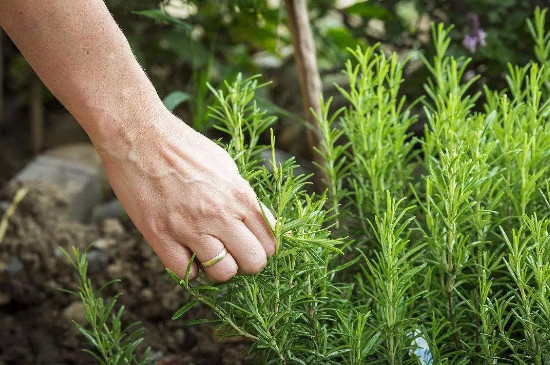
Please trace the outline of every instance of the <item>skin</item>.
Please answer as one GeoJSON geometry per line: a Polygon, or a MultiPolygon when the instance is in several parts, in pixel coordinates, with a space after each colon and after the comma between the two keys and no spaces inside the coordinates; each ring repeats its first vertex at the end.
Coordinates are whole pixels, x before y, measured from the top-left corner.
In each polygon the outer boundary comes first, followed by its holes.
{"type": "MultiPolygon", "coordinates": [[[[275,239],[265,221],[256,196],[249,184],[240,176],[233,160],[223,149],[189,127],[166,109],[146,75],[135,59],[126,39],[101,0],[0,0],[0,25],[7,33],[46,85],[75,117],[86,131],[104,163],[112,187],[129,216],[167,268],[183,278],[193,251],[201,262],[210,260],[226,247],[229,252],[221,262],[203,270],[214,281],[226,281],[237,273],[256,274],[265,266],[267,257],[275,252],[275,239]]],[[[193,263],[189,277],[194,278],[198,273],[198,265],[193,263]]],[[[275,221],[268,211],[264,210],[270,221],[275,221]]]]}

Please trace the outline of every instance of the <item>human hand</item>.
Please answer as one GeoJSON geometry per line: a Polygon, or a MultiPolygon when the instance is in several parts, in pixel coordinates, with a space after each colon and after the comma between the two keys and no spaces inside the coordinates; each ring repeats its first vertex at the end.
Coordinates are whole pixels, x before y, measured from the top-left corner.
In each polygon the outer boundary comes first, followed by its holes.
{"type": "MultiPolygon", "coordinates": [[[[161,111],[155,120],[148,122],[151,127],[138,133],[127,133],[116,142],[96,144],[105,166],[109,180],[117,196],[131,219],[160,258],[165,266],[183,278],[192,253],[197,255],[190,271],[190,280],[198,275],[197,262],[205,262],[217,256],[225,247],[228,251],[224,258],[212,266],[203,268],[208,277],[216,281],[227,281],[237,273],[256,274],[266,265],[267,256],[275,253],[275,238],[265,221],[256,196],[249,184],[239,175],[237,167],[228,153],[207,138],[193,130],[167,111],[161,111]]],[[[275,220],[268,209],[263,209],[272,226],[275,220]]]]}

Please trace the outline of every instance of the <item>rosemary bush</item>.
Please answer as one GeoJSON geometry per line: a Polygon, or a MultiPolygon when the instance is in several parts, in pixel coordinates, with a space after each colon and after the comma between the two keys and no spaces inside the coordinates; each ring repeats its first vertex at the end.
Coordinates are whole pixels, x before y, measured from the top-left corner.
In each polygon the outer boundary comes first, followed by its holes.
{"type": "Polygon", "coordinates": [[[78,291],[73,291],[62,289],[61,290],[80,298],[83,304],[88,328],[76,322],[74,324],[93,349],[82,349],[91,356],[101,365],[120,365],[124,364],[143,365],[151,362],[149,347],[140,356],[136,348],[143,340],[144,330],[137,321],[124,327],[122,323],[122,317],[124,310],[124,305],[115,311],[117,300],[120,294],[105,300],[101,295],[102,289],[119,280],[113,280],[105,284],[96,291],[87,273],[88,263],[85,252],[81,253],[78,248],[73,247],[72,254],[61,248],[61,250],[78,274],[78,291]]]}
{"type": "MultiPolygon", "coordinates": [[[[350,105],[331,114],[330,100],[324,101],[319,121],[324,142],[318,151],[325,162],[322,167],[328,179],[326,192],[320,195],[307,193],[308,176],[297,174],[295,160],[276,161],[272,133],[270,170],[262,162],[262,152],[270,147],[259,145],[260,136],[275,120],[255,103],[254,92],[262,86],[256,77],[245,79],[241,76],[221,90],[212,90],[217,103],[210,111],[233,140],[227,146],[242,172],[277,219],[274,229],[278,251],[259,275],[250,276],[238,275],[223,285],[200,279],[196,284],[170,273],[194,298],[173,315],[175,320],[199,303],[210,307],[216,317],[189,323],[217,322],[219,336],[239,336],[249,341],[256,363],[271,364],[538,364],[550,363],[550,186],[548,167],[550,159],[550,33],[545,30],[546,11],[538,10],[527,26],[534,37],[536,60],[524,66],[509,65],[508,90],[494,91],[484,87],[484,94],[469,92],[477,77],[465,79],[469,59],[448,57],[449,30],[440,25],[433,25],[434,58],[424,61],[431,75],[425,86],[426,97],[413,103],[400,96],[406,60],[381,52],[376,46],[353,50],[343,72],[349,77],[349,88],[338,88],[350,105]],[[411,109],[421,102],[426,124],[423,138],[414,138],[408,130],[418,117],[411,109]]],[[[109,359],[109,344],[98,341],[114,335],[127,362],[140,363],[133,355],[140,333],[126,338],[120,328],[120,312],[113,317],[113,330],[107,322],[115,302],[103,303],[95,295],[86,276],[85,258],[76,252],[73,263],[81,275],[80,292],[92,330],[78,327],[99,351],[95,355],[100,362],[109,359]]]]}
{"type": "Polygon", "coordinates": [[[349,88],[339,88],[350,105],[331,114],[329,100],[323,103],[322,114],[317,116],[325,142],[318,152],[323,156],[328,188],[324,195],[306,193],[307,176],[295,174],[295,161],[278,162],[272,152],[271,172],[261,163],[258,137],[275,121],[254,102],[254,91],[261,86],[257,78],[239,79],[214,93],[218,103],[211,111],[233,139],[228,146],[242,172],[278,219],[274,232],[277,239],[277,252],[261,275],[239,276],[224,284],[194,283],[173,276],[195,298],[174,315],[175,319],[200,302],[212,308],[218,328],[222,336],[241,336],[250,340],[250,350],[259,364],[356,364],[379,363],[400,364],[495,363],[537,364],[550,363],[550,191],[548,167],[550,154],[550,33],[545,30],[546,11],[537,10],[529,28],[534,38],[537,60],[521,67],[509,65],[508,90],[496,91],[485,89],[483,94],[469,92],[477,77],[465,80],[469,60],[445,55],[450,44],[449,30],[440,25],[433,26],[434,58],[424,62],[432,75],[425,85],[426,97],[413,103],[400,96],[406,60],[384,54],[376,47],[352,50],[344,71],[349,79],[349,88]],[[414,138],[408,131],[417,118],[411,108],[421,102],[427,122],[423,138],[414,138]]]}

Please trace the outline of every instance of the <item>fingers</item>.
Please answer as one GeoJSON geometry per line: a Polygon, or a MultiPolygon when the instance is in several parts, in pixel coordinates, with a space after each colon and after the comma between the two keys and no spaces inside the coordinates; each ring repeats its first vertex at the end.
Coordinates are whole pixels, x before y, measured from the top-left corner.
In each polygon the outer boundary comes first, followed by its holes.
{"type": "Polygon", "coordinates": [[[200,209],[194,211],[204,215],[208,219],[191,221],[203,223],[194,229],[190,229],[188,224],[180,224],[188,218],[178,213],[171,214],[167,224],[164,220],[155,231],[163,233],[165,240],[156,246],[157,252],[164,264],[181,278],[185,278],[187,265],[191,257],[191,251],[197,255],[190,272],[190,279],[196,278],[198,268],[202,268],[207,276],[214,281],[221,282],[227,281],[239,272],[245,274],[257,274],[264,268],[267,262],[267,256],[274,254],[276,245],[275,238],[270,227],[275,225],[275,219],[267,207],[259,202],[251,187],[247,184],[239,185],[240,189],[234,195],[236,199],[226,205],[220,204],[219,208],[202,211],[200,209]],[[220,261],[205,268],[200,263],[209,261],[218,256],[225,248],[227,252],[220,261]]]}
{"type": "MultiPolygon", "coordinates": [[[[165,267],[169,269],[177,275],[181,279],[185,279],[186,271],[190,260],[192,256],[190,250],[178,243],[170,241],[155,245],[155,250],[165,267]]],[[[197,278],[198,274],[198,267],[196,262],[193,262],[189,272],[189,280],[193,280],[197,278]]]]}
{"type": "MultiPolygon", "coordinates": [[[[229,249],[227,248],[228,251],[222,260],[209,267],[202,267],[203,270],[210,279],[219,282],[224,282],[232,278],[238,272],[238,266],[229,249]]],[[[206,262],[217,256],[224,248],[224,244],[216,237],[209,235],[203,235],[198,242],[194,242],[190,244],[190,248],[196,255],[199,262],[206,262]]]]}
{"type": "Polygon", "coordinates": [[[261,211],[259,208],[254,210],[248,215],[243,218],[243,221],[246,226],[256,237],[264,249],[267,256],[274,255],[276,246],[275,238],[272,232],[274,230],[276,221],[270,210],[261,202],[261,211]]]}
{"type": "Polygon", "coordinates": [[[259,204],[255,193],[252,188],[246,180],[242,179],[239,185],[238,192],[235,194],[238,202],[241,204],[244,209],[242,211],[241,219],[249,230],[254,234],[264,249],[265,253],[269,256],[275,254],[276,244],[275,238],[272,232],[275,228],[276,220],[270,210],[262,203],[259,204]]]}
{"type": "Polygon", "coordinates": [[[222,231],[218,232],[218,237],[225,245],[225,246],[234,258],[238,266],[240,272],[247,274],[257,274],[264,268],[267,262],[267,258],[265,250],[256,237],[242,221],[234,219],[230,225],[224,226],[222,231]]]}

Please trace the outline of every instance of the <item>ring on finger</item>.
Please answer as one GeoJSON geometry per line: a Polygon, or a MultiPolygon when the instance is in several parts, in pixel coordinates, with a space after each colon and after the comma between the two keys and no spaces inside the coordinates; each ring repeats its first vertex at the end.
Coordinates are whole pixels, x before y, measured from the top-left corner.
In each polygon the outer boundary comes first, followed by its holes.
{"type": "Polygon", "coordinates": [[[202,266],[206,268],[206,267],[210,267],[221,261],[225,257],[227,253],[227,250],[224,246],[223,250],[214,257],[212,259],[202,262],[201,263],[202,266]]]}

